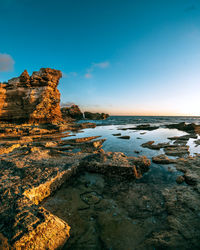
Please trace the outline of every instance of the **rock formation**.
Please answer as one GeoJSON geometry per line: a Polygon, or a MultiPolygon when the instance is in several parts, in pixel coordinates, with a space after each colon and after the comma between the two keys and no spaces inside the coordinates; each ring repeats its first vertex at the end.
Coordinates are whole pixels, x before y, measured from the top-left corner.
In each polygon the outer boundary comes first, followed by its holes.
{"type": "Polygon", "coordinates": [[[173,129],[173,128],[183,131],[190,133],[196,134],[200,134],[200,125],[197,125],[193,123],[189,124],[184,123],[186,122],[180,122],[182,123],[174,124],[169,124],[165,126],[168,128],[173,129]]]}
{"type": "Polygon", "coordinates": [[[88,111],[84,112],[85,119],[96,120],[104,120],[108,118],[110,116],[108,114],[102,113],[97,113],[87,112],[88,111]]]}
{"type": "Polygon", "coordinates": [[[62,75],[61,71],[48,68],[42,68],[37,72],[33,72],[32,76],[29,76],[28,72],[25,70],[19,77],[9,80],[8,83],[0,83],[0,121],[19,122],[30,122],[49,123],[61,121],[62,117],[60,109],[60,94],[57,88],[57,86],[62,75]]]}
{"type": "Polygon", "coordinates": [[[77,120],[79,120],[83,118],[83,114],[78,106],[79,105],[73,105],[70,107],[65,107],[61,108],[62,116],[64,120],[68,120],[70,118],[77,120]]]}

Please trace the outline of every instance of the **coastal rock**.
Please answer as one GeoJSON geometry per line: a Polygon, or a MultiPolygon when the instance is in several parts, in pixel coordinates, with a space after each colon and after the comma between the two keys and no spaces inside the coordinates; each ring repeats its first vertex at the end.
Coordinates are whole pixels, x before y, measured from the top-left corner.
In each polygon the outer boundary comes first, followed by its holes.
{"type": "Polygon", "coordinates": [[[148,171],[151,164],[151,161],[147,158],[145,156],[141,157],[126,157],[123,153],[119,152],[110,152],[106,153],[101,153],[91,155],[85,158],[83,162],[81,164],[84,169],[89,172],[95,173],[99,173],[104,174],[108,176],[116,176],[119,178],[133,179],[142,177],[143,174],[148,171]]]}
{"type": "Polygon", "coordinates": [[[121,136],[121,133],[117,133],[115,134],[111,134],[114,136],[121,136]]]}
{"type": "Polygon", "coordinates": [[[130,136],[120,136],[116,138],[123,139],[130,139],[130,136]]]}
{"type": "Polygon", "coordinates": [[[161,143],[155,144],[154,145],[155,141],[149,141],[147,142],[142,144],[141,146],[145,148],[148,148],[154,150],[160,150],[162,148],[169,147],[170,146],[169,143],[161,143]]]}
{"type": "Polygon", "coordinates": [[[176,178],[176,182],[179,184],[182,184],[185,180],[184,176],[179,176],[176,178]]]}
{"type": "Polygon", "coordinates": [[[184,123],[186,122],[180,122],[182,123],[174,124],[170,124],[166,125],[166,127],[171,129],[173,128],[183,131],[190,133],[193,133],[200,134],[200,125],[197,125],[193,123],[189,124],[184,123]]]}
{"type": "Polygon", "coordinates": [[[57,88],[57,86],[62,75],[61,71],[48,68],[42,68],[37,72],[33,72],[32,76],[29,76],[28,72],[25,70],[19,77],[9,80],[8,83],[0,84],[0,121],[21,122],[26,122],[47,123],[58,122],[62,121],[62,117],[60,109],[60,94],[57,88]]]}
{"type": "Polygon", "coordinates": [[[83,114],[78,106],[79,105],[73,105],[69,107],[63,107],[61,108],[62,116],[64,120],[68,120],[70,118],[77,120],[79,120],[83,118],[83,114]]]}
{"type": "Polygon", "coordinates": [[[165,147],[164,150],[166,155],[173,156],[184,156],[189,154],[189,146],[175,145],[170,145],[169,147],[165,147]]]}
{"type": "MultiPolygon", "coordinates": [[[[143,124],[139,125],[135,127],[120,128],[117,130],[149,130],[150,131],[155,130],[159,128],[158,126],[152,126],[149,124],[143,124]]],[[[144,132],[140,134],[145,134],[145,132],[144,132]]]]}
{"type": "Polygon", "coordinates": [[[158,129],[160,127],[156,126],[152,126],[149,124],[143,124],[139,125],[132,129],[139,130],[149,130],[149,131],[158,129]]]}
{"type": "Polygon", "coordinates": [[[110,116],[108,114],[102,113],[97,113],[87,112],[88,111],[84,112],[85,119],[94,120],[104,120],[108,118],[110,116]]]}
{"type": "Polygon", "coordinates": [[[200,145],[200,139],[196,140],[194,142],[196,145],[196,147],[200,145]]]}
{"type": "Polygon", "coordinates": [[[160,164],[169,164],[176,163],[176,160],[175,159],[171,159],[166,156],[167,155],[162,154],[157,156],[152,157],[152,161],[155,163],[160,164]]]}

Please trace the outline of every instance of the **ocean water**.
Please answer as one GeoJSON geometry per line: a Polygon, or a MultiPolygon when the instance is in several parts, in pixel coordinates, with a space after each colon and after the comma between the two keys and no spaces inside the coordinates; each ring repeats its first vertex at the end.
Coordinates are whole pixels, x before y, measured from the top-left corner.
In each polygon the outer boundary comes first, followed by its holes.
{"type": "MultiPolygon", "coordinates": [[[[110,116],[108,119],[104,120],[91,120],[89,121],[94,122],[98,125],[118,125],[135,124],[133,125],[140,124],[151,124],[163,126],[166,124],[179,123],[181,122],[190,123],[200,124],[200,116],[110,116]]],[[[85,122],[85,120],[81,120],[80,122],[85,122]]]]}
{"type": "MultiPolygon", "coordinates": [[[[106,151],[117,152],[123,152],[128,156],[132,156],[145,155],[148,157],[152,157],[159,154],[163,153],[163,149],[159,150],[153,150],[146,148],[141,147],[141,143],[142,144],[149,141],[155,141],[156,144],[162,142],[169,142],[173,143],[174,142],[168,139],[170,137],[186,135],[188,133],[174,129],[169,129],[164,126],[167,124],[177,123],[182,122],[200,124],[200,117],[171,117],[149,116],[112,116],[107,119],[99,121],[89,120],[89,122],[94,122],[97,124],[97,128],[85,129],[80,133],[71,133],[76,138],[90,136],[99,136],[106,139],[102,148],[106,151]],[[149,124],[153,126],[158,126],[160,128],[152,131],[140,130],[122,130],[126,128],[134,127],[142,124],[149,124]],[[116,134],[119,133],[123,136],[130,136],[130,140],[121,139],[117,136],[113,136],[113,134],[116,134]],[[134,152],[139,150],[139,154],[134,152]]],[[[190,146],[190,155],[194,155],[196,153],[200,153],[200,146],[196,146],[193,141],[197,139],[190,139],[187,144],[190,146]]],[[[82,120],[81,123],[86,121],[82,120]]]]}
{"type": "MultiPolygon", "coordinates": [[[[90,120],[90,122],[94,122],[97,124],[96,128],[91,128],[76,132],[70,134],[75,138],[79,138],[93,136],[101,136],[97,139],[107,139],[103,144],[103,149],[108,152],[121,152],[128,156],[147,156],[150,160],[154,156],[164,154],[164,149],[154,150],[142,147],[141,145],[146,142],[151,141],[155,141],[155,144],[160,143],[166,142],[170,142],[172,145],[174,141],[167,139],[170,137],[186,135],[188,133],[174,129],[169,129],[165,127],[166,124],[177,123],[181,122],[192,123],[200,124],[200,117],[155,117],[115,116],[111,116],[106,120],[100,121],[96,121],[90,120]],[[126,128],[134,127],[141,124],[150,124],[153,126],[159,126],[159,128],[151,131],[143,130],[123,130],[126,128]],[[122,139],[117,136],[112,135],[119,133],[123,136],[130,136],[130,139],[122,139]]],[[[141,180],[147,182],[155,180],[163,183],[175,182],[176,176],[182,174],[177,171],[173,165],[163,165],[151,163],[150,172],[149,170],[141,180]]],[[[196,139],[189,139],[187,143],[189,147],[190,156],[194,156],[196,153],[200,153],[200,146],[196,146],[194,141],[200,138],[200,136],[196,139]]],[[[175,158],[177,157],[167,156],[170,158],[175,158]]],[[[84,120],[79,122],[85,122],[84,120]]]]}

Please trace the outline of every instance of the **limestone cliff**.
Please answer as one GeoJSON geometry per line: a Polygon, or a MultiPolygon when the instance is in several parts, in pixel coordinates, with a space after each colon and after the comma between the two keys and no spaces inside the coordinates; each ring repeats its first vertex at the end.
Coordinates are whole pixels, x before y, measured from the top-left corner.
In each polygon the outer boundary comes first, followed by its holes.
{"type": "Polygon", "coordinates": [[[29,122],[50,123],[60,121],[62,120],[62,117],[60,109],[60,94],[57,88],[57,86],[62,75],[61,71],[48,68],[42,68],[37,72],[33,72],[32,76],[29,76],[28,72],[25,70],[19,77],[9,80],[8,83],[0,83],[0,121],[21,122],[29,122]]]}

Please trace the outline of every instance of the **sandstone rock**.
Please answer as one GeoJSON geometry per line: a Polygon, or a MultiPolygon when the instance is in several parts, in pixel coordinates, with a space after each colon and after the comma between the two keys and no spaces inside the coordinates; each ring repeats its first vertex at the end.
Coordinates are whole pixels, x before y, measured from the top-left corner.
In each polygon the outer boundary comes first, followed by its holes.
{"type": "Polygon", "coordinates": [[[171,159],[166,156],[167,155],[162,154],[157,156],[152,157],[152,161],[155,163],[160,164],[171,164],[176,162],[176,160],[175,159],[171,159]]]}
{"type": "Polygon", "coordinates": [[[169,147],[165,147],[164,150],[166,155],[173,156],[181,156],[188,155],[189,153],[189,146],[175,145],[170,145],[169,147]]]}
{"type": "Polygon", "coordinates": [[[97,113],[87,112],[88,111],[84,112],[85,119],[94,120],[104,120],[108,118],[110,116],[108,114],[102,113],[97,113]]]}
{"type": "Polygon", "coordinates": [[[153,149],[154,150],[160,150],[162,148],[169,147],[170,146],[169,143],[159,143],[156,145],[154,145],[154,142],[156,141],[149,141],[147,142],[142,144],[141,146],[145,148],[153,149]]]}
{"type": "Polygon", "coordinates": [[[77,120],[83,119],[83,114],[78,106],[79,105],[73,105],[70,107],[63,107],[61,108],[62,116],[64,120],[68,120],[70,118],[77,120]]]}
{"type": "Polygon", "coordinates": [[[60,108],[60,94],[57,88],[57,86],[62,75],[61,71],[48,68],[43,68],[37,72],[33,72],[31,77],[26,70],[19,76],[21,77],[14,78],[8,81],[8,83],[0,85],[0,121],[23,122],[32,122],[45,123],[60,122],[62,119],[60,108]]]}

